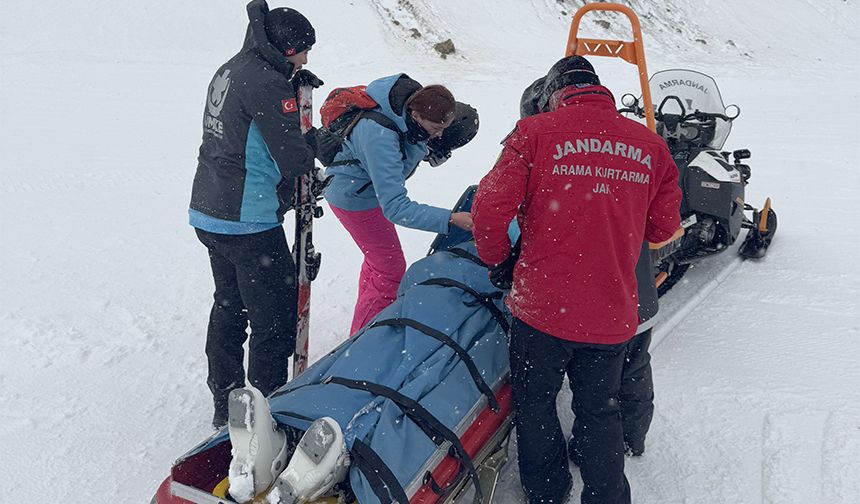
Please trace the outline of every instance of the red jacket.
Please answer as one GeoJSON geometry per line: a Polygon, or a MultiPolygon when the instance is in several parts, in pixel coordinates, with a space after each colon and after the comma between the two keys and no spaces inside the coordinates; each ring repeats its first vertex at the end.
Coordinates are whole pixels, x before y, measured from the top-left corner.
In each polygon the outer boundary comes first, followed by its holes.
{"type": "Polygon", "coordinates": [[[631,338],[637,326],[637,288],[634,270],[643,238],[655,243],[669,239],[680,225],[678,171],[663,140],[644,126],[617,113],[611,93],[601,86],[583,88],[567,87],[559,109],[520,120],[512,133],[504,140],[504,150],[492,170],[482,179],[472,207],[477,252],[483,261],[493,266],[507,259],[511,245],[507,232],[509,224],[516,215],[522,235],[522,252],[514,271],[514,284],[505,302],[515,316],[540,331],[570,341],[615,345],[631,338]]]}

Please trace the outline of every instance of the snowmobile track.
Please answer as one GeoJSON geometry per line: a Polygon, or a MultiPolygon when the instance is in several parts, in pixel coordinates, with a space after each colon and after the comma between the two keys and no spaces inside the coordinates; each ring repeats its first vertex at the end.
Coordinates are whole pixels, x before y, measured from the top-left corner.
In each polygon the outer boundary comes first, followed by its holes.
{"type": "MultiPolygon", "coordinates": [[[[742,264],[743,258],[737,254],[734,249],[728,250],[722,255],[732,254],[731,259],[714,272],[710,279],[695,292],[682,304],[669,313],[662,311],[658,312],[658,320],[655,324],[652,336],[651,353],[669,333],[697,307],[719,286],[742,264]]],[[[671,296],[672,290],[666,295],[671,296]]]]}

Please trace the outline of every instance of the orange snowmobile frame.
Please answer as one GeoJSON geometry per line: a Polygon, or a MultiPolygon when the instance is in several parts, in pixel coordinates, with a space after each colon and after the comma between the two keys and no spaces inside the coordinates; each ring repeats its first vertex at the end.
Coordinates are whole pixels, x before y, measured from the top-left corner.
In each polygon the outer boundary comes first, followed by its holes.
{"type": "Polygon", "coordinates": [[[612,3],[590,3],[577,10],[572,21],[565,52],[566,57],[574,55],[584,56],[588,55],[620,58],[629,63],[637,66],[646,118],[646,123],[649,129],[656,132],[654,113],[649,84],[640,24],[637,16],[631,8],[624,5],[612,3]],[[583,16],[590,11],[614,11],[626,15],[631,25],[633,33],[633,41],[582,38],[578,36],[579,25],[583,16]]]}
{"type": "MultiPolygon", "coordinates": [[[[640,24],[637,16],[631,8],[619,3],[588,3],[576,11],[572,20],[565,52],[566,58],[573,55],[586,56],[596,56],[620,58],[629,63],[637,66],[638,70],[647,127],[656,134],[656,126],[643,44],[640,24]],[[633,34],[633,41],[582,38],[577,35],[582,17],[590,11],[609,11],[618,12],[625,15],[630,22],[633,34]]],[[[684,229],[680,227],[670,239],[660,243],[649,243],[649,250],[657,250],[681,239],[684,233],[684,229]]],[[[664,272],[655,277],[655,284],[659,287],[669,275],[664,272]]]]}

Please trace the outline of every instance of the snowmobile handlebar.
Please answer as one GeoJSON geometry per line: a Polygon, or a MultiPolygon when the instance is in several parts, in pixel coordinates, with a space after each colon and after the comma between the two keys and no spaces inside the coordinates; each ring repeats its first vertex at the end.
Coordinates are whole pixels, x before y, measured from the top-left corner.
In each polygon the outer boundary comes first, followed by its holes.
{"type": "MultiPolygon", "coordinates": [[[[655,111],[655,120],[663,122],[667,121],[672,122],[685,122],[693,120],[704,122],[714,119],[721,119],[730,122],[737,118],[740,112],[736,105],[731,105],[725,110],[733,109],[737,111],[732,116],[724,113],[706,112],[697,109],[690,113],[687,113],[682,101],[678,96],[671,95],[664,98],[655,111]],[[672,113],[664,112],[664,106],[669,102],[677,103],[680,113],[672,113]]],[[[640,117],[645,117],[645,108],[639,104],[639,99],[630,94],[625,94],[622,98],[622,103],[625,107],[617,110],[620,113],[630,113],[640,117]]]]}

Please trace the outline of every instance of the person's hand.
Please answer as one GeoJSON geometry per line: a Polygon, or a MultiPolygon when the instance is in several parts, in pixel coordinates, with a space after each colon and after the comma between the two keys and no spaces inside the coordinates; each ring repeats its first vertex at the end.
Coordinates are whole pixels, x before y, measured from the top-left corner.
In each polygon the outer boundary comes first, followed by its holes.
{"type": "Polygon", "coordinates": [[[514,269],[520,255],[521,245],[521,241],[517,240],[516,244],[512,248],[507,258],[501,263],[497,265],[488,267],[488,275],[490,280],[493,285],[502,290],[509,290],[512,286],[514,269]]]}
{"type": "Polygon", "coordinates": [[[291,80],[294,87],[297,88],[303,85],[308,85],[314,88],[318,88],[324,84],[324,82],[311,72],[305,69],[301,69],[295,72],[291,80]]]}
{"type": "Polygon", "coordinates": [[[302,135],[308,147],[312,150],[314,157],[317,157],[318,147],[317,134],[318,132],[317,128],[313,127],[302,135]]]}
{"type": "Polygon", "coordinates": [[[467,212],[455,212],[451,214],[449,222],[454,225],[462,229],[467,231],[471,231],[473,227],[473,223],[471,213],[467,212]]]}

